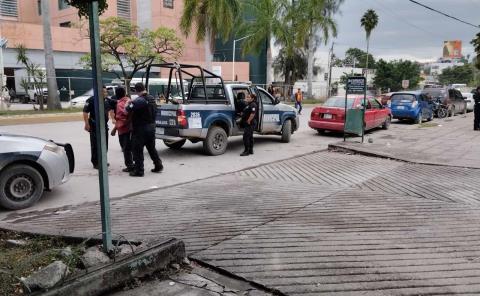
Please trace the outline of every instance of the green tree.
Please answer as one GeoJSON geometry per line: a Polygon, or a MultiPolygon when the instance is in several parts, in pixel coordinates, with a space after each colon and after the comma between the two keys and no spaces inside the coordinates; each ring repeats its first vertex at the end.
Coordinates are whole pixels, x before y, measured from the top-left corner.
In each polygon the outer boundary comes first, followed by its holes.
{"type": "Polygon", "coordinates": [[[374,81],[374,85],[378,88],[382,89],[382,91],[398,91],[402,89],[402,80],[409,80],[409,87],[412,89],[416,88],[421,80],[420,74],[421,70],[420,66],[418,63],[406,60],[400,60],[392,61],[388,62],[380,58],[376,65],[376,71],[374,81]]]}
{"type": "Polygon", "coordinates": [[[368,65],[370,39],[372,31],[375,29],[378,24],[378,16],[374,10],[370,9],[362,16],[361,21],[361,25],[365,30],[366,34],[367,48],[366,69],[368,69],[369,63],[368,65]]]}
{"type": "Polygon", "coordinates": [[[471,43],[474,47],[476,53],[475,64],[476,68],[480,70],[480,33],[478,33],[475,38],[471,41],[471,43]]]}
{"type": "MultiPolygon", "coordinates": [[[[67,3],[72,6],[78,9],[78,15],[81,17],[88,17],[88,6],[91,1],[79,0],[66,0],[67,3]]],[[[108,5],[107,0],[97,0],[99,7],[99,15],[103,14],[108,7],[108,5]]]]}
{"type": "Polygon", "coordinates": [[[350,48],[345,52],[345,56],[344,63],[346,65],[355,65],[355,67],[362,68],[367,68],[367,63],[369,64],[371,69],[375,69],[375,64],[376,62],[373,56],[362,50],[357,48],[350,48]]]}
{"type": "MultiPolygon", "coordinates": [[[[291,3],[285,0],[246,0],[242,2],[241,8],[249,18],[240,24],[237,34],[239,37],[250,36],[242,42],[242,54],[253,53],[258,53],[267,43],[268,56],[271,50],[269,44],[273,37],[277,46],[284,49],[282,53],[292,59],[295,48],[300,47],[295,45],[295,41],[292,37],[292,23],[289,19],[288,11],[292,8],[291,3]]],[[[272,69],[271,59],[267,59],[267,69],[272,69]]],[[[287,74],[284,79],[288,79],[289,75],[287,74]]]]}
{"type": "MultiPolygon", "coordinates": [[[[100,42],[102,57],[102,69],[109,69],[114,72],[114,65],[120,69],[121,76],[126,82],[127,86],[136,73],[154,63],[158,63],[170,60],[174,61],[181,55],[184,47],[183,43],[176,35],[175,30],[163,27],[159,27],[155,31],[147,30],[142,30],[137,26],[125,19],[117,17],[110,17],[100,21],[100,42]]],[[[80,59],[80,63],[86,68],[91,67],[90,53],[80,59]]]]}
{"type": "Polygon", "coordinates": [[[440,83],[445,85],[449,85],[455,83],[462,83],[469,84],[473,82],[474,78],[474,70],[471,64],[466,64],[462,66],[456,66],[445,69],[442,72],[438,77],[440,83]]]}
{"type": "Polygon", "coordinates": [[[343,0],[299,0],[297,5],[294,6],[294,15],[292,19],[297,21],[293,24],[298,28],[294,31],[302,43],[306,45],[307,59],[307,96],[312,98],[312,88],[314,61],[314,54],[316,49],[322,40],[326,44],[329,40],[331,36],[336,37],[337,31],[337,25],[333,18],[334,14],[338,11],[340,6],[343,2],[343,0]]]}
{"type": "Polygon", "coordinates": [[[307,74],[307,58],[305,54],[302,49],[298,49],[294,50],[293,54],[287,53],[287,49],[281,48],[278,55],[273,63],[274,71],[277,73],[282,73],[286,84],[289,85],[293,84],[294,81],[301,80],[305,78],[307,74]]]}
{"type": "Polygon", "coordinates": [[[17,63],[23,64],[25,68],[27,73],[27,77],[21,79],[21,84],[25,91],[26,95],[29,96],[30,94],[30,90],[34,90],[34,96],[37,100],[39,105],[40,110],[44,110],[43,93],[43,89],[46,85],[45,84],[45,80],[46,76],[44,71],[40,67],[39,65],[31,61],[26,54],[27,50],[25,46],[21,44],[16,46],[17,57],[16,55],[17,63]]]}
{"type": "Polygon", "coordinates": [[[211,70],[211,63],[213,59],[212,50],[215,38],[215,36],[221,36],[225,41],[230,37],[237,20],[237,17],[240,16],[240,5],[239,0],[184,0],[184,9],[180,21],[180,28],[187,37],[191,32],[193,26],[196,30],[195,34],[197,42],[205,41],[204,44],[205,48],[206,68],[211,70]]]}

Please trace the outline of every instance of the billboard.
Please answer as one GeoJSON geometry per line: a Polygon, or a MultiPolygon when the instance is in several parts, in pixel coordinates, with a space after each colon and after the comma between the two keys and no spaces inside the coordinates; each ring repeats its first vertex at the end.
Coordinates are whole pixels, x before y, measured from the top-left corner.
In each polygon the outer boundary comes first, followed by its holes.
{"type": "Polygon", "coordinates": [[[453,59],[462,57],[462,41],[460,40],[455,40],[453,41],[444,41],[443,52],[443,58],[448,58],[453,59]]]}

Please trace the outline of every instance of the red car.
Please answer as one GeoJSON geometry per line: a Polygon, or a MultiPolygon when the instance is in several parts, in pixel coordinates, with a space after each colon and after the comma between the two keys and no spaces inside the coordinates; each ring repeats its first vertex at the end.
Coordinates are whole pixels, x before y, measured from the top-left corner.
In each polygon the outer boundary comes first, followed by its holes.
{"type": "MultiPolygon", "coordinates": [[[[321,133],[327,131],[344,132],[345,112],[345,97],[331,97],[326,101],[324,105],[316,107],[312,110],[309,126],[321,133]]],[[[379,101],[372,97],[367,97],[367,109],[365,115],[365,121],[366,131],[377,127],[389,128],[392,118],[390,109],[382,105],[379,101]]],[[[363,99],[363,96],[359,95],[353,95],[347,97],[347,108],[361,108],[363,99]]]]}

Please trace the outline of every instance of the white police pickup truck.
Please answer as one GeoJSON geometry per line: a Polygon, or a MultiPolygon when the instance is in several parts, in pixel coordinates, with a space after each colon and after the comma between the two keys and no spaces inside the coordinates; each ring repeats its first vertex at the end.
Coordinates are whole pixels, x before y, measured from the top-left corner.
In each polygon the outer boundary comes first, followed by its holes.
{"type": "MultiPolygon", "coordinates": [[[[173,64],[155,65],[171,69],[171,81],[174,70],[177,72],[176,76],[178,81],[183,81],[181,74],[188,74],[192,77],[188,90],[182,90],[182,99],[174,101],[171,100],[158,108],[156,120],[156,139],[162,139],[167,146],[173,149],[180,149],[188,139],[193,143],[202,141],[205,152],[209,155],[221,155],[227,150],[228,137],[243,135],[243,130],[239,124],[242,101],[248,94],[253,93],[257,95],[257,102],[258,108],[256,134],[269,135],[276,134],[280,136],[283,142],[289,142],[291,135],[299,128],[299,121],[296,109],[285,104],[280,103],[263,89],[244,83],[223,83],[222,78],[208,71],[197,66],[173,64]],[[197,70],[198,74],[190,74],[194,71],[186,72],[185,68],[197,70]]],[[[172,97],[168,89],[166,98],[172,97]]]]}

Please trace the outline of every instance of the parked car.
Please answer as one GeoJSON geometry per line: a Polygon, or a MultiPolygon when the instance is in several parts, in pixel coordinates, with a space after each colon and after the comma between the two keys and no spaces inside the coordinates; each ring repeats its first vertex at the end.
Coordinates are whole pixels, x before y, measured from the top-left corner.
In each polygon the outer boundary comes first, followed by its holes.
{"type": "Polygon", "coordinates": [[[60,144],[38,138],[32,137],[8,134],[0,134],[0,206],[7,209],[14,210],[23,209],[32,205],[40,199],[43,194],[44,190],[50,190],[68,180],[70,175],[74,170],[74,154],[71,145],[67,144],[60,144]]]}
{"type": "Polygon", "coordinates": [[[474,111],[474,107],[475,103],[473,98],[473,94],[472,93],[464,92],[463,91],[462,96],[463,96],[465,101],[466,101],[466,108],[467,112],[470,111],[474,111]]]}
{"type": "MultiPolygon", "coordinates": [[[[72,99],[71,101],[71,105],[72,107],[83,108],[88,98],[90,98],[92,95],[93,97],[93,88],[81,95],[72,99]]],[[[115,93],[115,87],[116,89],[117,85],[107,85],[107,91],[109,96],[113,96],[115,93]]]]}
{"type": "Polygon", "coordinates": [[[394,93],[395,92],[388,92],[390,93],[385,93],[381,95],[381,101],[380,99],[381,104],[385,106],[389,106],[390,105],[390,101],[391,97],[394,93]]]}
{"type": "Polygon", "coordinates": [[[296,109],[291,106],[280,103],[265,90],[247,83],[236,82],[226,84],[221,77],[198,66],[190,65],[175,64],[160,64],[154,66],[170,69],[170,77],[175,80],[173,69],[184,75],[190,75],[193,81],[188,92],[181,93],[182,99],[172,99],[168,92],[164,95],[168,99],[167,103],[158,107],[156,122],[156,138],[163,140],[166,145],[173,149],[180,149],[188,139],[193,143],[202,141],[205,153],[209,155],[220,155],[226,151],[229,137],[243,135],[243,129],[239,121],[243,100],[247,95],[252,93],[257,95],[257,124],[255,132],[262,135],[280,135],[283,142],[289,142],[291,135],[299,128],[299,119],[296,109]],[[192,69],[199,74],[191,74],[192,69]]]}
{"type": "Polygon", "coordinates": [[[448,115],[453,116],[460,113],[466,113],[467,109],[466,106],[466,102],[463,97],[461,92],[459,90],[452,88],[431,88],[429,89],[424,89],[422,92],[424,95],[432,97],[434,99],[440,99],[441,103],[447,106],[448,110],[448,115]]]}
{"type": "Polygon", "coordinates": [[[392,95],[390,105],[392,114],[394,119],[405,120],[411,120],[415,123],[420,123],[426,120],[431,121],[435,115],[433,110],[434,106],[432,99],[418,91],[411,91],[409,92],[398,92],[392,95]]]}
{"type": "MultiPolygon", "coordinates": [[[[310,127],[320,133],[327,131],[344,132],[345,116],[345,97],[331,97],[321,106],[316,107],[312,110],[309,125],[310,127]]],[[[369,130],[377,127],[381,127],[385,129],[389,128],[391,121],[391,114],[390,109],[382,105],[379,101],[372,97],[367,97],[367,106],[365,114],[365,129],[369,130]]],[[[362,108],[363,96],[355,95],[347,96],[347,109],[362,108]]]]}

